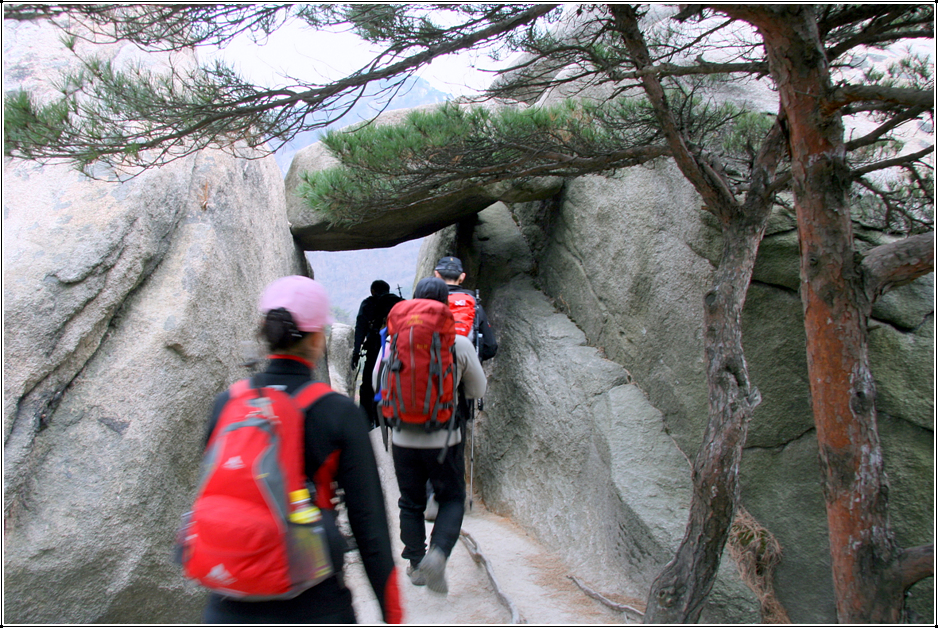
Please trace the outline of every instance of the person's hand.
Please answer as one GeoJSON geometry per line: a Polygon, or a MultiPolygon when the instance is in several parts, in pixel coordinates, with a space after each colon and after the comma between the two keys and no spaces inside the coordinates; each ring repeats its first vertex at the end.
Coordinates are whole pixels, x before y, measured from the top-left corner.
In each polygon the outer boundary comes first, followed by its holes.
{"type": "Polygon", "coordinates": [[[360,354],[357,352],[353,352],[351,360],[351,370],[355,370],[358,368],[358,364],[360,359],[360,354]]]}

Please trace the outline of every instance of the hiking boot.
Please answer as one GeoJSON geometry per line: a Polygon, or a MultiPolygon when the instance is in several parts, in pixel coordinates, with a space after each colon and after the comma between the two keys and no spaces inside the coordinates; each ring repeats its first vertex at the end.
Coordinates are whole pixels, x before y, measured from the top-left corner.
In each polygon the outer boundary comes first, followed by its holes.
{"type": "Polygon", "coordinates": [[[416,568],[412,565],[408,565],[406,571],[407,574],[411,582],[414,586],[423,586],[427,585],[425,576],[419,568],[419,567],[416,568]]]}
{"type": "Polygon", "coordinates": [[[438,504],[433,495],[431,495],[427,503],[427,506],[424,513],[425,520],[432,522],[436,519],[438,512],[439,508],[438,504]]]}
{"type": "Polygon", "coordinates": [[[448,593],[448,589],[445,577],[445,570],[447,559],[442,550],[434,546],[428,552],[420,563],[418,568],[420,573],[425,577],[426,585],[431,591],[445,595],[448,593]]]}

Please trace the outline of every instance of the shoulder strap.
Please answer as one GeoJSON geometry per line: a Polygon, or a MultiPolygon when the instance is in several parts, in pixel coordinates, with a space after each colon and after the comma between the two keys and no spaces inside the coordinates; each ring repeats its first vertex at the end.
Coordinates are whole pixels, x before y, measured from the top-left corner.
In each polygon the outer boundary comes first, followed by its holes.
{"type": "Polygon", "coordinates": [[[321,382],[311,382],[298,389],[293,395],[293,399],[296,405],[303,411],[310,407],[325,395],[333,391],[329,385],[321,382]]]}
{"type": "MultiPolygon", "coordinates": [[[[295,403],[301,410],[305,410],[311,406],[323,396],[333,391],[329,385],[321,382],[310,382],[300,387],[292,396],[295,403]]],[[[243,379],[236,382],[229,387],[229,395],[233,398],[247,392],[252,386],[251,380],[247,379],[243,379]]]]}
{"type": "Polygon", "coordinates": [[[251,386],[250,379],[242,379],[232,384],[229,388],[229,394],[231,398],[233,398],[243,394],[249,390],[251,386]]]}

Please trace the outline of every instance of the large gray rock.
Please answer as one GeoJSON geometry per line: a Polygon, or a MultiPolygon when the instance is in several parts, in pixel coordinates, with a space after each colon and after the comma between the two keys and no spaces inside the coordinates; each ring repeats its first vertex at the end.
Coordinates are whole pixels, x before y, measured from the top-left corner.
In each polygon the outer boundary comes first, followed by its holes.
{"type": "Polygon", "coordinates": [[[355,385],[355,374],[350,367],[354,338],[354,327],[335,322],[331,328],[328,345],[329,362],[328,367],[330,384],[334,390],[354,399],[356,394],[355,385]]]}
{"type": "MultiPolygon", "coordinates": [[[[179,166],[172,180],[164,169],[156,176],[136,180],[138,203],[116,204],[75,203],[68,209],[75,231],[63,230],[53,205],[34,205],[11,190],[6,202],[10,227],[43,208],[49,220],[31,224],[39,242],[22,239],[23,248],[3,247],[10,260],[35,259],[31,272],[5,263],[5,317],[17,325],[17,339],[5,346],[4,371],[12,414],[4,459],[7,538],[4,587],[6,618],[18,622],[120,623],[189,622],[197,620],[202,595],[186,584],[168,558],[175,526],[194,489],[205,421],[213,395],[246,374],[240,344],[254,335],[258,320],[256,301],[266,282],[299,271],[299,258],[286,226],[279,172],[272,159],[244,163],[216,153],[205,153],[179,166]],[[92,246],[72,248],[95,218],[101,221],[99,238],[114,237],[95,263],[88,259],[92,246]],[[196,193],[209,181],[213,204],[203,211],[196,193]],[[85,264],[97,270],[82,277],[69,274],[85,264]],[[166,228],[157,235],[145,227],[151,221],[166,228]],[[140,230],[118,237],[129,222],[140,230]]],[[[81,198],[82,182],[70,181],[63,170],[47,169],[20,180],[25,185],[54,190],[59,182],[71,183],[59,192],[64,198],[81,198]]]]}
{"type": "MultiPolygon", "coordinates": [[[[192,499],[207,416],[214,395],[245,374],[243,346],[254,339],[259,318],[255,305],[263,286],[279,276],[303,272],[302,260],[287,227],[282,181],[274,159],[242,160],[220,152],[206,151],[122,183],[89,181],[70,168],[5,160],[3,193],[4,349],[4,620],[17,623],[190,623],[198,620],[204,594],[186,582],[169,558],[178,518],[192,499]]],[[[5,22],[4,58],[25,84],[36,79],[23,68],[54,69],[58,62],[41,56],[56,48],[36,24],[9,31],[5,22]],[[16,56],[11,40],[25,41],[23,59],[16,56]]]]}
{"type": "MultiPolygon", "coordinates": [[[[663,416],[669,434],[688,456],[695,456],[708,415],[702,334],[702,300],[720,249],[720,235],[710,215],[700,209],[700,200],[672,164],[663,160],[651,166],[624,170],[611,177],[585,177],[570,181],[556,201],[511,207],[531,250],[538,284],[553,303],[584,331],[588,343],[624,367],[663,416]]],[[[777,595],[795,622],[835,622],[826,527],[806,365],[802,307],[797,291],[799,282],[797,234],[790,213],[780,209],[772,218],[758,258],[743,315],[743,343],[752,380],[762,393],[762,403],[754,412],[741,470],[742,499],[750,513],[780,539],[785,557],[777,571],[777,595]]],[[[896,533],[905,547],[933,542],[934,512],[933,459],[934,403],[934,280],[931,274],[888,294],[874,309],[870,329],[870,359],[876,383],[880,430],[890,484],[890,513],[896,533]]],[[[927,579],[912,589],[911,607],[927,618],[933,616],[932,581],[927,579]]],[[[859,230],[860,249],[886,241],[883,236],[859,230]]]]}
{"type": "MultiPolygon", "coordinates": [[[[516,521],[562,555],[571,571],[601,590],[644,599],[654,577],[671,557],[683,535],[691,491],[689,462],[668,434],[662,415],[621,366],[607,359],[553,302],[536,288],[528,273],[534,269],[532,254],[504,205],[496,205],[481,214],[474,241],[481,264],[467,271],[482,278],[484,305],[499,338],[499,353],[487,367],[489,381],[485,409],[476,422],[476,477],[487,507],[516,521]]],[[[705,621],[741,623],[758,622],[758,603],[736,574],[731,562],[725,561],[703,616],[705,621]]],[[[439,251],[455,246],[452,241],[426,245],[425,251],[434,261],[439,251]]],[[[431,240],[444,240],[448,233],[431,240]]]]}
{"type": "Polygon", "coordinates": [[[666,426],[684,452],[696,452],[708,412],[702,339],[703,297],[712,268],[710,261],[700,256],[689,243],[703,247],[720,237],[707,224],[698,195],[670,161],[660,160],[646,166],[622,170],[612,177],[588,176],[569,181],[560,200],[544,210],[533,204],[516,211],[523,232],[540,252],[537,258],[538,277],[545,291],[565,313],[571,316],[585,333],[589,343],[626,368],[664,416],[666,426]],[[546,224],[545,236],[530,236],[546,224]]]}

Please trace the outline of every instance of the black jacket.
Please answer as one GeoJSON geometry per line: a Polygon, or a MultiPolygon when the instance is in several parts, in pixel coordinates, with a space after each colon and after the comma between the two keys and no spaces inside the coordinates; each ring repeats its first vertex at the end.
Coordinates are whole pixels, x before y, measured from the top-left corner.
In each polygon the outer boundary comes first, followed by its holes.
{"type": "MultiPolygon", "coordinates": [[[[336,392],[323,396],[307,410],[304,428],[305,475],[316,484],[316,502],[320,509],[334,509],[335,483],[343,490],[349,520],[368,578],[381,606],[385,621],[399,623],[401,612],[400,598],[392,551],[384,498],[373,450],[361,409],[349,398],[336,392]]],[[[248,619],[255,615],[282,617],[285,623],[295,620],[304,623],[311,617],[339,611],[351,601],[348,592],[337,578],[331,578],[290,600],[263,602],[238,602],[212,593],[209,604],[224,607],[224,612],[248,619]]],[[[271,356],[272,360],[265,371],[255,376],[255,383],[263,386],[278,385],[290,394],[311,380],[310,364],[292,356],[271,356]]],[[[215,399],[204,442],[206,443],[230,394],[226,390],[215,399]]]]}
{"type": "Polygon", "coordinates": [[[356,318],[355,335],[353,352],[357,354],[362,352],[369,353],[376,352],[380,344],[378,333],[383,326],[390,309],[403,298],[390,292],[376,296],[370,296],[363,300],[356,318]]]}

